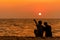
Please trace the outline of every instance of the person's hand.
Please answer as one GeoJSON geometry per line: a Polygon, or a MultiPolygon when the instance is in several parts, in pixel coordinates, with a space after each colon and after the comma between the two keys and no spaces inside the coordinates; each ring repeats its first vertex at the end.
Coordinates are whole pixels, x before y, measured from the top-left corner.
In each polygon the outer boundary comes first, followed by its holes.
{"type": "Polygon", "coordinates": [[[36,21],[34,18],[33,21],[36,21]]]}

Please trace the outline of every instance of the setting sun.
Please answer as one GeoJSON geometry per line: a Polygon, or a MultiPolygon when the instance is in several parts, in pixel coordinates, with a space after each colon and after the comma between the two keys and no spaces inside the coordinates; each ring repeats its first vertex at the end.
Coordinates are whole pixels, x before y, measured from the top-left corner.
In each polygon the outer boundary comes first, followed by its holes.
{"type": "Polygon", "coordinates": [[[40,12],[39,15],[42,15],[40,12]]]}

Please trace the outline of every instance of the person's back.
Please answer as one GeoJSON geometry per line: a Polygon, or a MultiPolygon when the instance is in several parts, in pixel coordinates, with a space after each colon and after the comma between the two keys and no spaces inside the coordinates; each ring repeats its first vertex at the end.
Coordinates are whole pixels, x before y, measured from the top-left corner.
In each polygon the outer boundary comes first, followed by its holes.
{"type": "Polygon", "coordinates": [[[34,31],[34,32],[37,38],[38,37],[43,37],[43,28],[42,21],[38,21],[37,25],[36,23],[37,30],[34,31]]]}
{"type": "Polygon", "coordinates": [[[38,33],[40,37],[43,37],[43,31],[44,33],[43,26],[44,25],[37,25],[37,27],[38,33]]]}
{"type": "Polygon", "coordinates": [[[38,21],[38,24],[35,26],[37,26],[37,30],[42,30],[43,28],[42,21],[38,21]]]}
{"type": "Polygon", "coordinates": [[[52,37],[52,35],[51,26],[46,23],[48,22],[44,22],[45,28],[45,33],[46,31],[45,36],[48,37],[52,37]]]}

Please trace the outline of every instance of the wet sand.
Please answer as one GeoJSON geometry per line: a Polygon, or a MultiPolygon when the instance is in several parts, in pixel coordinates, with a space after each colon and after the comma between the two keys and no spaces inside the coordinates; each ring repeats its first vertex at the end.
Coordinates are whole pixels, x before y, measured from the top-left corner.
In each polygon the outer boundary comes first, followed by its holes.
{"type": "Polygon", "coordinates": [[[33,37],[23,37],[11,36],[0,36],[0,40],[60,40],[60,37],[56,37],[50,38],[45,38],[33,37]]]}

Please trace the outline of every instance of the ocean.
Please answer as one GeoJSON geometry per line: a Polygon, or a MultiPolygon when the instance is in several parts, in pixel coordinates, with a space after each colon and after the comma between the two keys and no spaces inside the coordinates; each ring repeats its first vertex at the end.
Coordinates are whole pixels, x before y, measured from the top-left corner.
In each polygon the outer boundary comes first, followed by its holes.
{"type": "MultiPolygon", "coordinates": [[[[35,28],[36,30],[36,25],[33,20],[34,19],[0,19],[0,36],[12,36],[25,37],[35,37],[34,32],[35,28]]],[[[60,19],[36,19],[38,22],[38,20],[42,20],[43,23],[46,21],[46,23],[47,21],[50,26],[51,24],[52,29],[53,37],[60,37],[60,19]]],[[[43,25],[43,24],[42,24],[42,25],[43,25]]]]}

